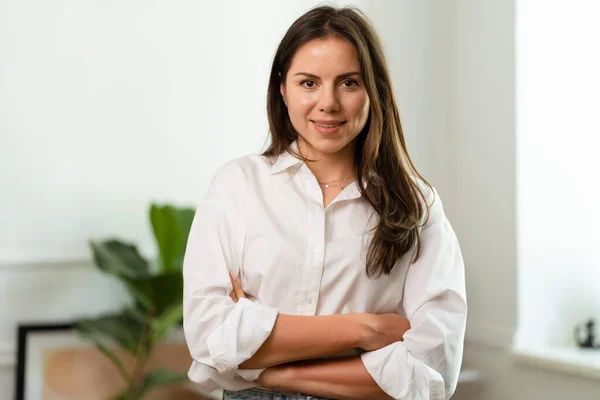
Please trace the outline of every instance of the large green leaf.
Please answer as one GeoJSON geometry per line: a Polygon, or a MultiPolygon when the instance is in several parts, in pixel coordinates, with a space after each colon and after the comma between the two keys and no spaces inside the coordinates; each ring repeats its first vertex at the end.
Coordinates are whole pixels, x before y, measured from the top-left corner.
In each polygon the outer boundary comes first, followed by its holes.
{"type": "Polygon", "coordinates": [[[154,300],[152,296],[152,292],[147,289],[147,281],[153,279],[152,275],[147,277],[133,280],[125,280],[124,282],[132,296],[134,297],[136,308],[142,309],[144,314],[151,312],[154,313],[155,308],[154,300]]]}
{"type": "Polygon", "coordinates": [[[159,249],[158,266],[161,271],[168,271],[181,270],[187,242],[195,211],[190,208],[178,208],[170,205],[160,206],[152,204],[150,211],[150,218],[154,233],[159,249]]]}
{"type": "Polygon", "coordinates": [[[152,321],[152,333],[154,342],[158,342],[169,334],[174,327],[182,320],[183,316],[183,302],[178,302],[180,303],[175,304],[163,312],[152,321]]]}
{"type": "Polygon", "coordinates": [[[180,373],[162,369],[160,369],[152,372],[145,377],[141,388],[139,394],[139,400],[152,388],[159,386],[169,385],[179,383],[184,381],[188,379],[186,373],[180,373]]]}
{"type": "Polygon", "coordinates": [[[183,294],[183,277],[181,271],[172,271],[163,273],[145,278],[132,280],[128,283],[130,289],[136,296],[155,317],[160,315],[168,309],[182,302],[183,294]]]}
{"type": "Polygon", "coordinates": [[[141,325],[146,325],[151,317],[146,310],[139,307],[134,306],[124,309],[121,313],[125,314],[129,320],[129,318],[135,321],[141,325]]]}
{"type": "Polygon", "coordinates": [[[133,317],[132,313],[126,311],[121,313],[104,315],[96,318],[80,319],[76,324],[76,328],[79,333],[96,343],[105,343],[109,341],[117,344],[134,355],[138,352],[138,346],[143,336],[145,326],[143,322],[133,317]]]}
{"type": "Polygon", "coordinates": [[[90,243],[93,253],[94,259],[98,267],[105,272],[109,273],[121,279],[133,279],[143,277],[149,275],[149,264],[138,252],[135,246],[131,245],[115,240],[101,241],[103,242],[91,241],[90,243]]]}

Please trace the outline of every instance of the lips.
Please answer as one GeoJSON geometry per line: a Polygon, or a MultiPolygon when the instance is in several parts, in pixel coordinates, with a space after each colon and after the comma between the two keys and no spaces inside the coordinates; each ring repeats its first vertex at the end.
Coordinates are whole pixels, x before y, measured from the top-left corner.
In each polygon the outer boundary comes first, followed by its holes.
{"type": "Polygon", "coordinates": [[[311,121],[314,125],[315,130],[321,134],[326,135],[332,135],[338,133],[342,128],[346,121],[337,121],[333,123],[327,124],[322,124],[319,120],[319,122],[315,121],[311,121]]]}
{"type": "Polygon", "coordinates": [[[347,121],[333,120],[312,120],[316,125],[325,128],[334,128],[341,125],[347,121]]]}

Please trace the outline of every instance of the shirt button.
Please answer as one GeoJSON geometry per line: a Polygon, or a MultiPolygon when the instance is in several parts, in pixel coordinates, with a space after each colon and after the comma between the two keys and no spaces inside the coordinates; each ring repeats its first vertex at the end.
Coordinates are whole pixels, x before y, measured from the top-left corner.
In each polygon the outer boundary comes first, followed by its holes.
{"type": "Polygon", "coordinates": [[[309,296],[306,301],[307,301],[307,304],[312,304],[312,300],[309,296]]]}

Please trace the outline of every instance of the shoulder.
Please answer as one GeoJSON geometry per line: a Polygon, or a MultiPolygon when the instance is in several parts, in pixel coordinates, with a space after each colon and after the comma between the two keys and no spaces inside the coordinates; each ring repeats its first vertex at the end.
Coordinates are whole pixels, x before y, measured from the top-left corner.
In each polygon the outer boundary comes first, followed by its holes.
{"type": "Polygon", "coordinates": [[[251,154],[233,159],[226,162],[219,167],[214,174],[212,180],[217,182],[222,185],[231,186],[237,185],[246,182],[250,179],[269,173],[270,163],[269,159],[259,154],[251,154]]]}
{"type": "Polygon", "coordinates": [[[226,162],[219,167],[213,175],[211,181],[209,188],[209,195],[214,194],[226,195],[235,198],[241,196],[254,186],[267,177],[270,173],[269,171],[271,164],[269,159],[259,154],[251,154],[233,159],[226,162]]]}

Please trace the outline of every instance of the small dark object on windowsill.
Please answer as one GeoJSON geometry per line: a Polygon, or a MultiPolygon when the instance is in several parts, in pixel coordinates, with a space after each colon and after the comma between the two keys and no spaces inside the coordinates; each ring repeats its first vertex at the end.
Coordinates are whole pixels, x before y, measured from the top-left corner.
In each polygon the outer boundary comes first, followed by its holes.
{"type": "Polygon", "coordinates": [[[595,321],[591,319],[586,322],[585,327],[586,335],[583,341],[581,339],[581,325],[577,325],[575,329],[575,340],[577,344],[580,348],[593,349],[600,349],[600,344],[596,344],[594,331],[595,321]]]}

